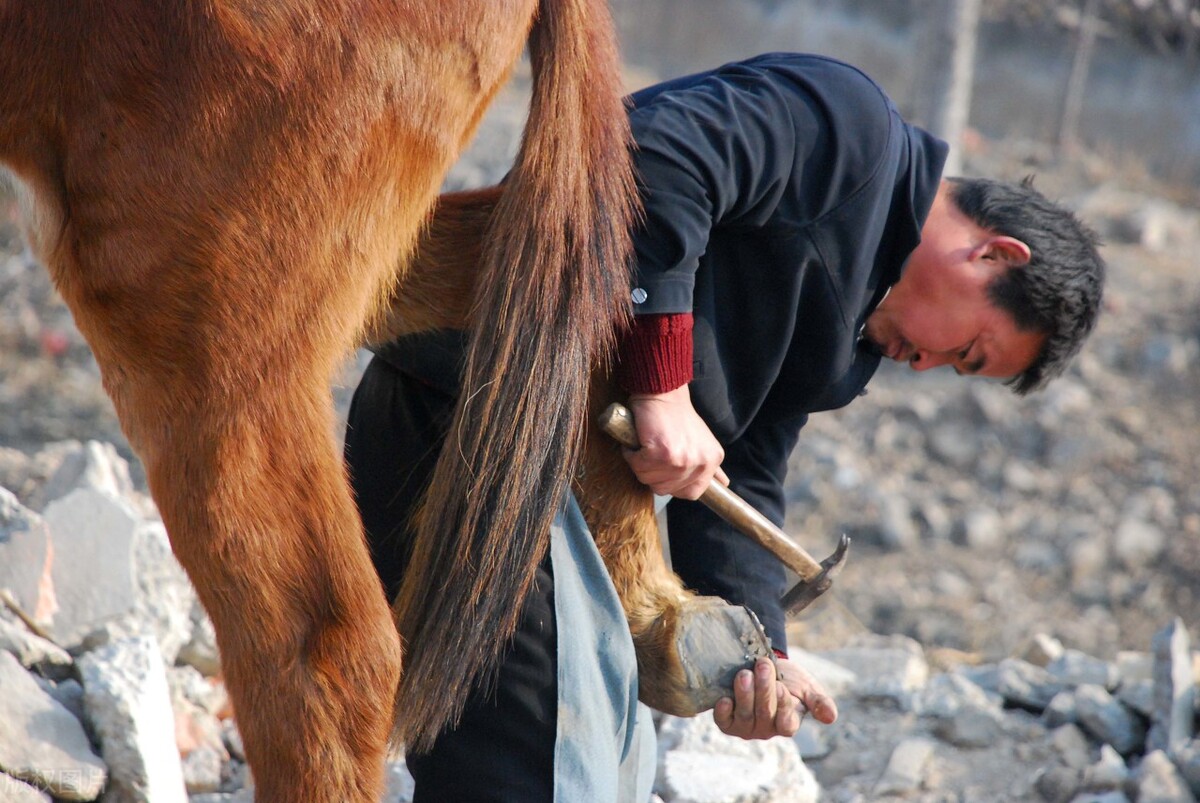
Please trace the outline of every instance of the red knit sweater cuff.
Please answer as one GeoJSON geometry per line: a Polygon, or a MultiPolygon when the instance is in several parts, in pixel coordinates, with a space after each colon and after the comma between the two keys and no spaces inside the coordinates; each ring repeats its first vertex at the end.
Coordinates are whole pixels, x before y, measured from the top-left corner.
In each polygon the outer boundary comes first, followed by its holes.
{"type": "Polygon", "coordinates": [[[691,313],[651,314],[636,316],[630,329],[625,335],[620,346],[616,377],[622,388],[629,393],[664,393],[689,383],[693,376],[693,343],[692,339],[693,317],[691,313]]]}

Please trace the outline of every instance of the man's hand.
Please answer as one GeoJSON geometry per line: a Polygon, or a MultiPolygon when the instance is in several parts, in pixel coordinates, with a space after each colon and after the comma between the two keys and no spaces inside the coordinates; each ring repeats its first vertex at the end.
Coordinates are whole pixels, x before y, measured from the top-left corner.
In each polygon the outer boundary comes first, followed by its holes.
{"type": "Polygon", "coordinates": [[[725,455],[723,449],[691,404],[689,388],[685,385],[663,394],[634,394],[629,400],[641,446],[639,450],[624,450],[624,456],[639,480],[657,494],[696,500],[707,488],[713,477],[727,486],[729,480],[719,467],[725,455]]]}
{"type": "Polygon", "coordinates": [[[812,714],[820,722],[831,725],[837,718],[837,704],[808,672],[789,660],[780,658],[777,662],[779,676],[777,680],[775,667],[768,659],[758,659],[753,672],[743,670],[735,677],[733,698],[722,698],[714,709],[714,720],[722,732],[745,739],[767,739],[776,736],[793,736],[799,728],[802,716],[800,706],[812,714]]]}

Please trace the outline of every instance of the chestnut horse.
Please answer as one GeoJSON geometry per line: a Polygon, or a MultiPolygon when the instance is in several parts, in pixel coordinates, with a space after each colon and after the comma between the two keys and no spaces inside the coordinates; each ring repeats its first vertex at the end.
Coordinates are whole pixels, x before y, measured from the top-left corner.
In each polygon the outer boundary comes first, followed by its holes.
{"type": "Polygon", "coordinates": [[[209,0],[177,3],[158,0],[0,0],[0,159],[17,176],[29,243],[50,273],[92,348],[128,439],[141,458],[175,550],[215,624],[226,676],[261,801],[376,801],[394,706],[399,739],[420,748],[454,717],[471,680],[492,665],[510,631],[579,447],[590,365],[626,312],[628,227],[634,198],[612,25],[601,0],[209,0]],[[399,638],[367,553],[333,433],[328,379],[388,298],[405,299],[418,310],[432,303],[406,277],[414,245],[444,176],[528,38],[535,79],[530,123],[483,250],[481,279],[469,302],[473,333],[462,401],[434,479],[418,550],[425,591],[406,593],[397,614],[408,643],[402,682],[399,638]]]}

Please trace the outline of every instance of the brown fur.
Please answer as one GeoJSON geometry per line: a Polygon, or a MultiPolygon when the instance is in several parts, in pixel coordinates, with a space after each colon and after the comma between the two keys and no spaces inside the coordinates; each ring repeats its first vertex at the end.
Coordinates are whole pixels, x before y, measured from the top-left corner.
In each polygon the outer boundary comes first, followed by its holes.
{"type": "Polygon", "coordinates": [[[399,709],[402,737],[424,745],[456,711],[470,676],[488,668],[506,635],[578,444],[589,363],[623,313],[631,184],[611,27],[599,0],[422,0],[212,0],[208,2],[0,0],[0,159],[15,172],[24,194],[28,235],[94,350],[124,429],[140,456],[175,549],[212,617],[260,801],[376,801],[401,660],[395,628],[371,566],[335,444],[327,381],[385,297],[404,290],[409,256],[442,179],[520,53],[531,24],[536,96],[522,153],[500,204],[506,212],[483,246],[483,278],[469,306],[476,328],[463,413],[434,484],[434,510],[420,538],[426,588],[411,587],[397,614],[411,643],[399,709]],[[442,543],[470,558],[459,567],[442,543]],[[509,532],[527,535],[508,552],[509,532]],[[472,543],[469,532],[497,534],[472,543]]]}

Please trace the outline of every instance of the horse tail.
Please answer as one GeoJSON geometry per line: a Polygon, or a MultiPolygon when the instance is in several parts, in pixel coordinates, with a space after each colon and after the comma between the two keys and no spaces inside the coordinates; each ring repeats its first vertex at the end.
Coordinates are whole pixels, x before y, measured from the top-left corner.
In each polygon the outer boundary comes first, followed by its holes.
{"type": "Polygon", "coordinates": [[[637,208],[613,23],[603,0],[542,0],[529,42],[534,83],[529,118],[515,165],[509,175],[487,233],[460,398],[423,506],[411,562],[395,608],[406,651],[393,738],[415,751],[427,750],[443,727],[456,723],[474,681],[489,682],[516,624],[579,453],[591,369],[629,313],[630,226],[637,208]]]}

